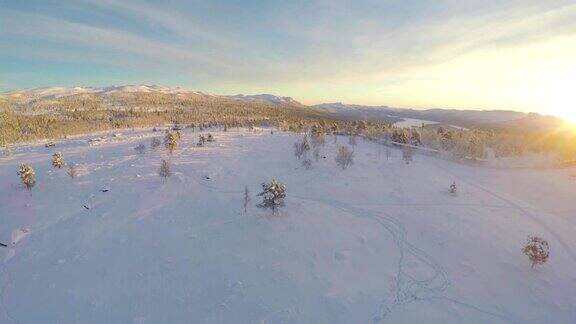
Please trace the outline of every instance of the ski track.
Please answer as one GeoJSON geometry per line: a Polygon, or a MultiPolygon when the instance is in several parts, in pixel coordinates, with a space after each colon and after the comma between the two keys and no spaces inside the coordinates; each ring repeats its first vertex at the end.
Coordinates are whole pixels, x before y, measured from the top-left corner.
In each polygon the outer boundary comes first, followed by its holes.
{"type": "Polygon", "coordinates": [[[574,252],[560,235],[543,221],[538,218],[531,213],[524,207],[518,203],[480,185],[472,182],[437,164],[437,163],[432,162],[438,168],[458,179],[458,180],[486,193],[507,204],[512,208],[517,210],[550,233],[562,246],[565,251],[576,264],[576,252],[574,252]]]}

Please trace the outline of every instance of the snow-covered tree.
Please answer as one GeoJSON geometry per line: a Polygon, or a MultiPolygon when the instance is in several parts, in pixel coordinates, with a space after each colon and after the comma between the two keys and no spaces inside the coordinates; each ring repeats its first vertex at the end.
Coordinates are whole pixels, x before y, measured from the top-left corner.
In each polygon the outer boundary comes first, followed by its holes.
{"type": "Polygon", "coordinates": [[[62,168],[65,164],[64,158],[62,153],[60,152],[56,152],[58,153],[53,154],[52,165],[55,168],[62,168]]]}
{"type": "Polygon", "coordinates": [[[532,264],[532,268],[538,264],[544,264],[548,260],[549,256],[549,246],[548,242],[544,239],[540,237],[536,236],[529,236],[526,244],[521,251],[526,255],[527,255],[532,264]]]}
{"type": "Polygon", "coordinates": [[[343,169],[345,169],[353,164],[353,153],[355,153],[346,146],[340,146],[338,150],[337,156],[335,158],[336,163],[343,169]]]}
{"type": "Polygon", "coordinates": [[[178,140],[178,136],[174,133],[171,132],[167,130],[165,135],[164,142],[165,147],[168,149],[171,154],[175,149],[176,149],[178,140]]]}
{"type": "Polygon", "coordinates": [[[270,183],[262,183],[262,192],[257,195],[263,197],[263,201],[257,207],[264,208],[268,208],[274,211],[278,208],[284,206],[284,199],[286,196],[286,187],[282,184],[273,179],[270,183]]]}
{"type": "Polygon", "coordinates": [[[29,191],[32,189],[36,182],[34,169],[29,165],[25,164],[21,164],[19,168],[18,175],[19,175],[22,182],[29,191]]]}

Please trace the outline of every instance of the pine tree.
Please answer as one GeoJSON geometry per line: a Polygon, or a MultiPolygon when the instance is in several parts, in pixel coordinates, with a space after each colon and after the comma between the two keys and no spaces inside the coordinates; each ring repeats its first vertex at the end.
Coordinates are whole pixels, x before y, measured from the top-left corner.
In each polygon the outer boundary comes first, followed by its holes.
{"type": "Polygon", "coordinates": [[[280,183],[273,179],[270,183],[262,183],[262,192],[257,195],[263,197],[263,201],[257,207],[264,208],[268,208],[274,211],[278,208],[284,206],[284,199],[286,196],[286,189],[284,185],[280,183]]]}
{"type": "Polygon", "coordinates": [[[29,191],[32,189],[36,182],[34,169],[29,165],[23,164],[21,164],[19,168],[18,174],[20,177],[22,182],[29,191]]]}
{"type": "Polygon", "coordinates": [[[52,165],[54,168],[62,168],[65,164],[65,160],[64,162],[63,154],[60,152],[56,152],[58,153],[53,154],[52,165]]]}
{"type": "Polygon", "coordinates": [[[521,251],[526,255],[527,255],[532,264],[532,268],[538,264],[544,264],[548,260],[549,256],[549,246],[548,242],[544,239],[540,237],[534,236],[529,236],[526,244],[521,251]]]}

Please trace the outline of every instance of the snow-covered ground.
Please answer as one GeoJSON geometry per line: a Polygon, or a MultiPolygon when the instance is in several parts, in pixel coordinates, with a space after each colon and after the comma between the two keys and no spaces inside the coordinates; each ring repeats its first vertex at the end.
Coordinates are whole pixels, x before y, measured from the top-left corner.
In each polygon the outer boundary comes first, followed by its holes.
{"type": "MultiPolygon", "coordinates": [[[[399,150],[388,161],[383,146],[358,140],[353,167],[341,171],[334,162],[336,146],[330,136],[320,158],[308,171],[293,156],[292,144],[299,138],[295,134],[239,131],[215,132],[216,142],[196,148],[198,133],[186,132],[171,160],[174,175],[165,182],[156,174],[165,150],[137,153],[133,148],[142,141],[149,147],[151,138],[163,134],[147,131],[129,132],[91,147],[83,137],[57,143],[57,147],[29,146],[16,147],[12,156],[0,159],[0,241],[10,246],[0,250],[0,323],[483,323],[574,323],[576,319],[576,233],[574,199],[576,192],[575,169],[500,169],[466,166],[418,154],[411,165],[403,163],[399,150]],[[260,183],[275,178],[287,185],[286,206],[276,215],[256,207],[260,183]],[[547,263],[533,269],[520,250],[528,234],[539,234],[550,241],[551,255],[547,263]],[[31,194],[21,187],[16,172],[20,161],[34,166],[38,181],[31,194]],[[51,153],[62,151],[67,162],[80,164],[80,176],[70,180],[65,171],[51,169],[51,153]],[[244,187],[249,189],[252,199],[245,214],[242,204],[244,187]],[[446,191],[453,180],[458,184],[458,195],[452,196],[446,191]]],[[[338,144],[348,144],[347,138],[338,138],[338,144]]]]}

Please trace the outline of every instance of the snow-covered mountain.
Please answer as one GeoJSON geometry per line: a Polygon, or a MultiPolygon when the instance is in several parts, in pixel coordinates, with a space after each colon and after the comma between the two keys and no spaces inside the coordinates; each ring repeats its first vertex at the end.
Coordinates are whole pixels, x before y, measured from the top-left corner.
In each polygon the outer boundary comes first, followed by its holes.
{"type": "Polygon", "coordinates": [[[156,93],[178,95],[199,95],[219,97],[244,101],[248,102],[253,101],[266,102],[276,104],[282,104],[302,106],[302,104],[290,97],[278,96],[270,94],[264,94],[246,95],[242,94],[232,95],[216,95],[203,92],[190,90],[179,87],[167,87],[155,85],[121,85],[119,86],[95,87],[48,87],[18,90],[0,94],[7,99],[9,98],[19,103],[28,103],[33,101],[54,99],[77,95],[88,94],[94,94],[103,96],[120,93],[156,93]]]}
{"type": "Polygon", "coordinates": [[[155,85],[122,85],[118,86],[96,87],[49,87],[26,89],[3,93],[3,95],[11,99],[16,100],[20,103],[25,103],[33,101],[54,99],[76,95],[89,94],[107,95],[115,93],[151,93],[176,94],[206,94],[201,92],[188,90],[178,87],[174,87],[174,88],[155,85]]]}
{"type": "Polygon", "coordinates": [[[236,95],[226,96],[224,97],[245,101],[260,101],[279,104],[298,105],[303,105],[297,101],[290,97],[271,95],[273,94],[264,94],[248,95],[238,94],[236,95]]]}

